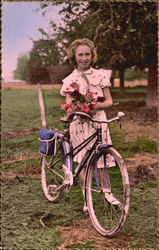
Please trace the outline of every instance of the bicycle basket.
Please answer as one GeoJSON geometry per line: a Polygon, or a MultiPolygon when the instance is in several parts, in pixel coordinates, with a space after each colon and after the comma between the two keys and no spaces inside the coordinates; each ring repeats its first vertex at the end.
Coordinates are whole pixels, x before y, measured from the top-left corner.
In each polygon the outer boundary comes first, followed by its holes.
{"type": "Polygon", "coordinates": [[[39,145],[39,149],[40,153],[48,155],[54,155],[56,152],[56,142],[57,132],[52,130],[47,130],[43,129],[39,131],[39,138],[40,142],[39,145]]]}

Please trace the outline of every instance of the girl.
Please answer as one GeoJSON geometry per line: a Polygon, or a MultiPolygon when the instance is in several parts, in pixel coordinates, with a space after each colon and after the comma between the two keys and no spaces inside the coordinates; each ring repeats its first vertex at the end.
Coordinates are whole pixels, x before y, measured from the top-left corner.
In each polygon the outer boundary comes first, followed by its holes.
{"type": "MultiPolygon", "coordinates": [[[[74,99],[70,94],[72,92],[78,89],[79,93],[85,96],[90,97],[91,95],[91,99],[96,100],[93,110],[93,118],[99,120],[106,120],[106,115],[105,110],[113,104],[112,98],[109,90],[110,82],[107,71],[102,69],[95,69],[91,66],[96,63],[97,57],[96,50],[93,42],[86,38],[82,38],[84,39],[79,39],[72,42],[67,51],[67,55],[70,61],[75,67],[74,71],[68,76],[63,80],[63,84],[60,92],[62,96],[66,96],[66,102],[69,106],[74,99]],[[103,99],[103,103],[98,101],[99,97],[103,99]],[[89,96],[88,93],[92,93],[89,96]]],[[[70,135],[72,143],[74,148],[80,144],[92,134],[95,132],[95,128],[96,124],[93,123],[89,120],[80,117],[70,124],[70,135]]],[[[119,201],[112,195],[111,191],[104,182],[105,197],[108,201],[114,205],[119,205],[119,201]]],[[[102,129],[103,133],[102,136],[103,143],[112,144],[111,141],[108,125],[106,124],[102,124],[102,129]]],[[[90,146],[93,145],[94,141],[92,141],[74,157],[74,161],[80,163],[85,153],[90,146]]],[[[107,166],[108,167],[114,166],[113,158],[108,155],[107,166]]],[[[82,190],[84,186],[84,182],[85,170],[83,170],[80,175],[82,188],[82,190]]],[[[98,166],[102,173],[103,162],[100,162],[98,166]]],[[[82,210],[87,211],[86,204],[82,210]]],[[[101,175],[102,180],[102,174],[101,175]]]]}

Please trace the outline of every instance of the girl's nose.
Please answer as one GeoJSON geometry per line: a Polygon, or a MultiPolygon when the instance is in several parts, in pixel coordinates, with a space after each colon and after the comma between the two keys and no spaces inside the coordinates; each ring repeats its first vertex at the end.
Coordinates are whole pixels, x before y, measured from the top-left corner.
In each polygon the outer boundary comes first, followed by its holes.
{"type": "Polygon", "coordinates": [[[87,56],[86,58],[86,55],[83,55],[82,58],[84,60],[86,60],[87,56]]]}

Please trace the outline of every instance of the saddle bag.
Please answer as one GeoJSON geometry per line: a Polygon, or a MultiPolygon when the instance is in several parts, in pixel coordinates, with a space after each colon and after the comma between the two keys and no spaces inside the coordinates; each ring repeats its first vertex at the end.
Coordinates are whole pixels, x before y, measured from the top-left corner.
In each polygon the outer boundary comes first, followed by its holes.
{"type": "Polygon", "coordinates": [[[57,132],[53,130],[49,130],[43,129],[39,131],[39,142],[40,140],[39,147],[39,152],[46,155],[55,155],[56,151],[56,144],[57,132]]]}

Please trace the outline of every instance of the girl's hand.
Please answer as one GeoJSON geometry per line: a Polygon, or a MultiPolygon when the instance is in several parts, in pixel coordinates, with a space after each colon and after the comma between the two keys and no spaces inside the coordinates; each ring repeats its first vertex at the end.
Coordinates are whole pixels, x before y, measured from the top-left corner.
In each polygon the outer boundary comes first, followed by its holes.
{"type": "Polygon", "coordinates": [[[104,101],[102,102],[97,102],[96,106],[93,108],[96,110],[100,110],[104,109],[103,110],[111,106],[112,106],[113,103],[111,95],[108,87],[104,87],[106,88],[103,88],[104,101]]]}
{"type": "Polygon", "coordinates": [[[101,104],[100,102],[96,102],[96,104],[94,106],[94,110],[97,110],[101,109],[100,103],[101,104]]]}

